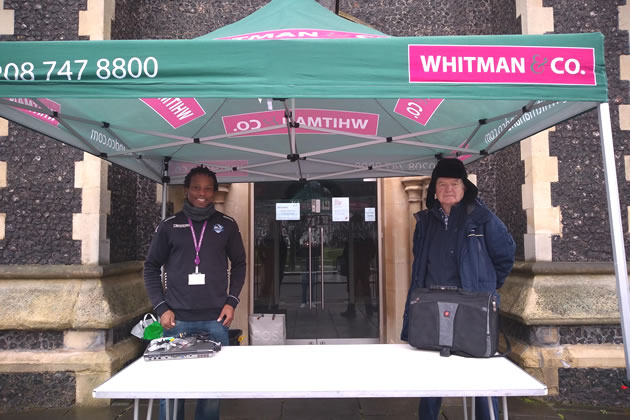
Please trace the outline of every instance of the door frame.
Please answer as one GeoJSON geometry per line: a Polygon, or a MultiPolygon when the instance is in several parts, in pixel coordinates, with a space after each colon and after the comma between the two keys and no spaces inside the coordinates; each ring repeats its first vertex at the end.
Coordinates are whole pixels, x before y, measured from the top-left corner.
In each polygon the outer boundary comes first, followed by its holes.
{"type": "MultiPolygon", "coordinates": [[[[286,340],[286,345],[329,344],[373,344],[384,343],[385,331],[384,283],[385,283],[383,276],[384,271],[383,264],[384,260],[383,251],[383,205],[382,201],[383,189],[383,179],[378,178],[374,181],[376,183],[377,230],[378,290],[379,312],[378,310],[379,338],[374,338],[356,339],[352,338],[332,339],[292,339],[286,340]]],[[[247,273],[247,279],[249,283],[248,290],[248,315],[254,314],[254,274],[255,228],[255,204],[254,183],[250,183],[251,187],[249,190],[249,227],[248,225],[249,239],[247,261],[248,266],[247,273]]]]}

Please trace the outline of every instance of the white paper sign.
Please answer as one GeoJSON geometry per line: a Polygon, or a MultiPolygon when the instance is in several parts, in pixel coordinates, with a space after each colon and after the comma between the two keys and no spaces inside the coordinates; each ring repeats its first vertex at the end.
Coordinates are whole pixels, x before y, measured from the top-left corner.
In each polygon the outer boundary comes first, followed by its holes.
{"type": "Polygon", "coordinates": [[[365,208],[365,221],[368,222],[372,222],[376,220],[375,208],[365,208]]]}
{"type": "Polygon", "coordinates": [[[276,220],[300,220],[300,203],[276,203],[276,220]]]}
{"type": "Polygon", "coordinates": [[[349,197],[332,197],[332,221],[334,222],[345,221],[349,221],[349,197]]]}

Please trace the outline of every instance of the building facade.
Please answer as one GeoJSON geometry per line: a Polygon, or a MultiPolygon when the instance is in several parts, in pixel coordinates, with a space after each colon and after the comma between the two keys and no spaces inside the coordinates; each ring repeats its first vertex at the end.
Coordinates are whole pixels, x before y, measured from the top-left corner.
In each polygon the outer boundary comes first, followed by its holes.
{"type": "MultiPolygon", "coordinates": [[[[0,297],[0,412],[29,408],[104,404],[91,398],[91,390],[140,354],[143,344],[129,334],[132,325],[151,308],[142,283],[142,263],[155,225],[160,221],[161,185],[4,120],[0,120],[0,297]]],[[[552,397],[561,401],[628,406],[630,399],[618,386],[625,373],[596,110],[590,111],[469,166],[484,201],[507,225],[517,244],[517,263],[501,292],[503,321],[513,346],[512,359],[548,385],[552,397]]],[[[630,7],[621,0],[554,0],[424,1],[340,0],[341,14],[394,36],[530,34],[602,31],[604,35],[612,124],[626,248],[630,252],[630,119],[628,30],[630,26],[630,7]]],[[[268,3],[264,0],[231,1],[67,0],[55,2],[0,0],[0,41],[194,38],[240,19],[268,3]]],[[[383,343],[398,343],[405,298],[410,278],[413,213],[423,208],[427,177],[378,179],[375,192],[379,239],[374,264],[378,287],[370,290],[377,304],[376,339],[383,343]]],[[[247,318],[254,310],[259,295],[257,278],[265,271],[256,256],[260,243],[256,223],[256,186],[252,184],[221,185],[216,200],[218,208],[238,220],[248,252],[248,274],[233,328],[243,329],[247,345],[247,318]]],[[[168,212],[176,211],[184,200],[180,187],[168,188],[168,212]]],[[[320,2],[334,8],[334,0],[320,2]]]]}

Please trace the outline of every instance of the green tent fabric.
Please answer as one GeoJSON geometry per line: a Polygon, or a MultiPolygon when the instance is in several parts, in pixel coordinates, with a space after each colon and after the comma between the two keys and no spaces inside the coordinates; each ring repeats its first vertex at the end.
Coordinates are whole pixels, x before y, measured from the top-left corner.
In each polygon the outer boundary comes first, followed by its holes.
{"type": "Polygon", "coordinates": [[[405,176],[430,173],[437,156],[459,155],[468,163],[606,101],[607,91],[601,34],[402,38],[390,37],[368,27],[345,20],[311,0],[275,0],[244,19],[194,40],[150,40],[75,42],[0,42],[0,115],[161,182],[163,159],[169,159],[170,182],[179,184],[190,167],[202,163],[215,169],[221,182],[251,182],[281,180],[405,176]]]}

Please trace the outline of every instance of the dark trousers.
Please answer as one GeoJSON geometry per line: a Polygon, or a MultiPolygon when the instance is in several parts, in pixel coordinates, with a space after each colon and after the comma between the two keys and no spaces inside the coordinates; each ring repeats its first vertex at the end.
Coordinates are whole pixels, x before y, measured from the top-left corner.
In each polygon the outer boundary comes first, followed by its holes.
{"type": "MultiPolygon", "coordinates": [[[[437,420],[439,415],[442,401],[442,397],[424,397],[426,398],[421,398],[419,406],[419,420],[437,420]]],[[[491,420],[487,397],[475,397],[475,415],[477,420],[491,420]]],[[[499,420],[498,415],[498,397],[492,397],[492,402],[494,410],[494,415],[496,420],[499,420]]]]}

